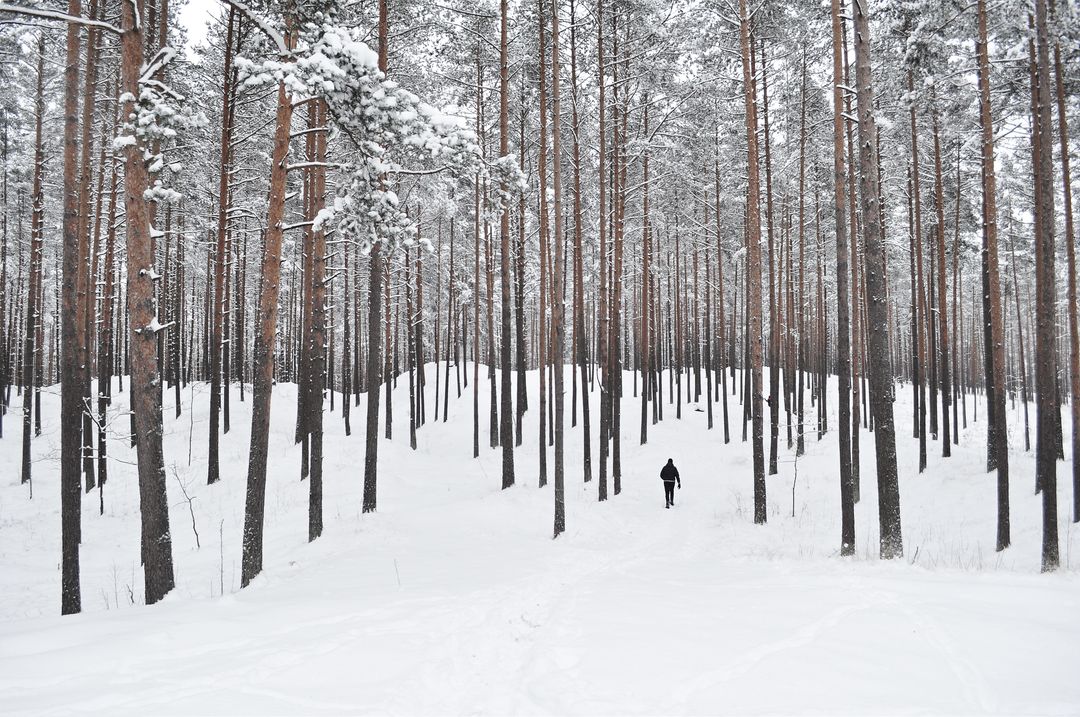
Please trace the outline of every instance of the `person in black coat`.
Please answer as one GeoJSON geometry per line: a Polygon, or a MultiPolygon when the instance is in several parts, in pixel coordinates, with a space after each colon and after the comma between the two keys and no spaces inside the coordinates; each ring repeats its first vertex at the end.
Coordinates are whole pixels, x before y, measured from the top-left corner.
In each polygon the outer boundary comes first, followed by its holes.
{"type": "Polygon", "coordinates": [[[678,470],[673,464],[673,460],[669,458],[666,465],[661,469],[660,476],[664,485],[666,503],[664,508],[670,508],[674,503],[674,491],[677,484],[681,490],[681,482],[678,470]]]}

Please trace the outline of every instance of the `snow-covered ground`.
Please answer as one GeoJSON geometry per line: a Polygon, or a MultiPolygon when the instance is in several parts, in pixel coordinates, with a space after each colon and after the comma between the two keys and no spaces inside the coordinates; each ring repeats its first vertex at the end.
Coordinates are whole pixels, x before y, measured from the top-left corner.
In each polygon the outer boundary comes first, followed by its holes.
{"type": "MultiPolygon", "coordinates": [[[[487,448],[487,416],[481,416],[481,459],[472,459],[471,389],[450,404],[450,420],[420,427],[416,452],[408,448],[407,383],[400,383],[394,399],[395,439],[380,446],[379,511],[362,516],[363,406],[354,410],[354,435],[345,438],[339,412],[327,416],[324,538],[307,544],[307,483],[298,481],[300,448],[292,444],[296,387],[276,387],[271,431],[264,572],[247,590],[238,590],[250,404],[233,399],[232,431],[222,441],[222,483],[205,486],[206,386],[185,389],[181,419],[172,420],[172,391],[166,392],[166,458],[177,588],[161,605],[143,607],[134,454],[119,437],[126,394],[119,395],[103,517],[95,493],[83,505],[82,588],[84,615],[59,618],[58,395],[44,395],[44,435],[35,441],[34,499],[18,481],[19,416],[9,415],[0,460],[8,467],[0,483],[0,711],[39,714],[366,713],[390,714],[835,713],[860,714],[1080,714],[1080,531],[1069,519],[1069,460],[1058,467],[1062,571],[1040,575],[1041,500],[1033,494],[1033,454],[1022,453],[1021,415],[1011,412],[1013,547],[995,554],[995,477],[984,472],[985,424],[970,422],[950,460],[940,459],[940,443],[930,443],[930,469],[917,474],[917,445],[910,437],[911,389],[897,391],[905,560],[879,562],[872,434],[862,433],[862,500],[857,507],[858,555],[839,559],[839,501],[835,429],[820,442],[808,435],[806,455],[795,464],[782,430],[780,475],[768,477],[768,525],[753,525],[750,449],[741,438],[741,412],[731,403],[732,444],[723,445],[718,405],[714,431],[706,432],[705,413],[686,408],[680,421],[665,404],[665,421],[650,428],[648,445],[638,446],[639,402],[628,394],[624,403],[623,493],[598,504],[596,482],[582,482],[580,428],[568,433],[567,533],[552,541],[553,489],[537,487],[536,374],[532,386],[515,488],[500,491],[500,453],[487,448]],[[672,456],[684,478],[675,509],[665,511],[658,469],[672,456]]],[[[489,405],[482,370],[480,406],[489,405]]]]}

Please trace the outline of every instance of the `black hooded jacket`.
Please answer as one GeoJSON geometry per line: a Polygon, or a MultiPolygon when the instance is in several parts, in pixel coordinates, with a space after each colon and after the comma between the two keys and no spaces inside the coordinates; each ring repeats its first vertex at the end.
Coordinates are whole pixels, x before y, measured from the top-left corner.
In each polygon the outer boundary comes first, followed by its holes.
{"type": "Polygon", "coordinates": [[[674,482],[680,480],[679,472],[672,462],[669,461],[662,469],[660,473],[661,479],[666,482],[674,482]]]}

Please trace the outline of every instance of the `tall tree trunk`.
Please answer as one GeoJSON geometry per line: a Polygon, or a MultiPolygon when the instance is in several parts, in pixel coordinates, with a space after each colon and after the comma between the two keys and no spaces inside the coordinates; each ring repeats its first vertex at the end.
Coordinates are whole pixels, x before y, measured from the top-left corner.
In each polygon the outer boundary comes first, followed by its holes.
{"type": "Polygon", "coordinates": [[[1029,396],[1023,321],[1021,312],[1020,293],[1020,287],[1017,274],[1015,249],[1013,237],[1010,232],[1009,239],[1010,260],[1013,286],[1013,290],[1017,327],[1016,325],[1017,344],[1016,361],[1019,365],[1020,396],[1024,414],[1024,452],[1030,451],[1029,411],[1028,412],[1029,396]]]}
{"type": "MultiPolygon", "coordinates": [[[[283,83],[279,83],[274,137],[271,160],[267,223],[262,261],[261,282],[253,357],[252,386],[252,413],[243,541],[241,586],[245,587],[261,572],[263,553],[263,533],[268,442],[274,366],[274,347],[276,338],[284,214],[286,194],[287,162],[293,105],[283,83]]],[[[286,18],[286,44],[291,49],[294,40],[292,30],[293,18],[290,13],[286,18]]]]}
{"type": "MultiPolygon", "coordinates": [[[[849,385],[851,389],[850,412],[850,466],[853,502],[858,504],[860,497],[860,395],[862,366],[860,349],[861,345],[860,308],[862,304],[859,276],[860,251],[859,240],[859,218],[856,210],[857,196],[855,172],[856,157],[854,147],[851,99],[852,91],[845,91],[843,96],[845,119],[847,195],[848,221],[848,262],[851,270],[849,292],[851,301],[846,320],[849,324],[849,385]]],[[[842,48],[842,59],[844,67],[844,87],[851,87],[850,73],[851,65],[848,54],[847,24],[841,26],[842,48]]],[[[842,1],[841,12],[846,9],[842,1]]]]}
{"type": "MultiPolygon", "coordinates": [[[[501,408],[500,438],[502,447],[502,489],[513,486],[515,480],[514,469],[513,441],[514,421],[512,401],[512,376],[511,349],[512,338],[510,318],[511,314],[510,206],[504,199],[499,199],[503,204],[500,215],[501,305],[501,408]]],[[[500,1],[500,158],[509,155],[509,130],[508,123],[509,77],[507,53],[507,0],[500,1]]],[[[500,197],[505,197],[508,187],[504,181],[500,186],[500,197]]]]}
{"type": "MultiPolygon", "coordinates": [[[[1080,461],[1076,460],[1080,445],[1080,333],[1078,329],[1075,246],[1075,236],[1072,197],[1064,73],[1059,40],[1055,37],[1054,52],[1055,80],[1063,181],[1063,202],[1068,269],[1068,315],[1070,342],[1070,367],[1069,371],[1070,387],[1071,434],[1073,462],[1073,522],[1080,522],[1080,461]]],[[[1056,9],[1052,0],[1050,8],[1053,13],[1056,9]]]]}
{"type": "Polygon", "coordinates": [[[756,103],[751,61],[750,18],[745,0],[740,0],[739,5],[743,79],[748,162],[747,227],[748,326],[747,341],[749,345],[751,380],[750,395],[747,399],[751,406],[752,416],[754,499],[754,523],[763,524],[767,521],[762,412],[762,349],[760,223],[756,103]]]}
{"type": "Polygon", "coordinates": [[[928,365],[927,340],[928,313],[923,280],[924,275],[923,266],[920,180],[917,136],[917,116],[915,103],[913,71],[909,67],[907,75],[910,110],[912,169],[912,188],[911,199],[913,206],[914,227],[911,231],[911,243],[915,257],[915,271],[916,309],[915,330],[918,335],[918,360],[917,381],[919,385],[919,395],[918,399],[919,411],[918,431],[919,441],[919,472],[924,471],[926,467],[927,407],[925,373],[928,365]]]}
{"type": "MultiPolygon", "coordinates": [[[[639,339],[638,343],[639,361],[642,379],[640,429],[640,444],[644,445],[647,441],[648,413],[648,403],[649,393],[647,387],[650,372],[648,347],[649,343],[649,309],[651,302],[649,295],[650,281],[650,266],[649,261],[651,257],[649,211],[649,149],[646,143],[643,154],[642,247],[642,273],[640,279],[639,339]]],[[[646,93],[642,101],[644,106],[643,131],[647,143],[649,129],[648,122],[648,97],[646,93]]]]}
{"type": "Polygon", "coordinates": [[[1052,148],[1052,96],[1050,88],[1049,37],[1046,0],[1035,0],[1037,51],[1037,97],[1034,123],[1037,142],[1035,181],[1038,188],[1035,210],[1036,236],[1036,395],[1037,407],[1036,454],[1036,475],[1043,497],[1042,571],[1055,571],[1059,564],[1056,470],[1057,448],[1055,429],[1059,420],[1057,398],[1056,308],[1055,231],[1052,148]]]}
{"type": "Polygon", "coordinates": [[[582,240],[581,166],[579,132],[575,2],[570,1],[571,24],[571,81],[572,103],[571,128],[573,141],[574,185],[574,271],[574,306],[575,344],[572,351],[580,372],[581,388],[583,454],[582,466],[584,482],[589,482],[592,478],[590,397],[588,384],[587,341],[585,319],[582,240]]]}
{"type": "Polygon", "coordinates": [[[855,548],[854,507],[854,487],[851,467],[850,366],[848,278],[848,238],[844,215],[847,205],[845,194],[844,127],[842,90],[843,78],[843,47],[840,0],[832,0],[831,10],[833,41],[833,90],[834,190],[837,276],[837,351],[839,414],[839,448],[842,528],[841,555],[853,555],[855,548]]]}
{"type": "MultiPolygon", "coordinates": [[[[160,376],[157,369],[157,334],[159,330],[154,292],[154,260],[148,202],[143,196],[149,185],[144,153],[146,149],[138,139],[124,150],[127,247],[127,287],[130,334],[130,397],[134,422],[138,467],[145,597],[147,605],[158,601],[174,588],[174,580],[162,440],[160,376]]],[[[130,99],[140,95],[139,78],[143,68],[143,34],[131,2],[122,3],[122,59],[121,68],[123,91],[130,99]]],[[[133,101],[125,102],[124,116],[130,116],[135,110],[133,101]]]]}
{"type": "Polygon", "coordinates": [[[949,421],[949,414],[952,391],[949,370],[949,340],[946,292],[946,277],[943,181],[939,130],[935,96],[935,107],[933,113],[933,131],[934,147],[937,256],[937,322],[939,331],[938,350],[940,365],[938,376],[940,384],[941,403],[942,457],[950,457],[952,444],[949,421]]]}
{"type": "Polygon", "coordinates": [[[564,422],[564,303],[562,299],[565,284],[564,259],[560,130],[560,81],[558,0],[551,0],[552,12],[552,137],[555,243],[553,275],[556,286],[556,300],[553,307],[554,344],[553,348],[554,368],[554,409],[555,413],[554,436],[554,491],[555,499],[554,538],[565,532],[564,446],[563,426],[564,422]]]}
{"type": "MultiPolygon", "coordinates": [[[[719,313],[718,320],[718,345],[717,358],[719,362],[721,385],[723,427],[725,445],[730,442],[729,418],[727,387],[727,374],[724,369],[725,355],[725,325],[723,253],[720,208],[719,149],[718,130],[714,144],[714,184],[715,200],[714,213],[717,248],[717,276],[718,280],[717,301],[719,313]]],[[[678,215],[676,215],[676,232],[678,229],[678,215]]]]}
{"type": "MultiPolygon", "coordinates": [[[[525,263],[526,197],[525,192],[519,192],[518,210],[519,210],[515,256],[515,361],[517,372],[517,399],[515,415],[515,446],[520,446],[523,440],[522,419],[527,408],[528,400],[526,373],[527,369],[525,329],[525,263]]],[[[519,132],[519,166],[524,167],[526,162],[525,119],[525,96],[523,87],[521,93],[521,106],[519,132]]],[[[522,73],[522,83],[524,86],[524,73],[522,73]]]]}
{"type": "Polygon", "coordinates": [[[33,386],[37,352],[42,351],[36,340],[42,315],[41,296],[41,280],[43,255],[44,203],[43,189],[45,164],[42,134],[45,106],[43,93],[46,44],[46,32],[39,31],[37,78],[35,96],[34,155],[33,183],[31,195],[31,231],[29,273],[26,292],[24,337],[22,367],[23,416],[21,483],[31,484],[31,429],[33,386]]]}
{"type": "MultiPolygon", "coordinates": [[[[79,322],[77,339],[80,352],[82,391],[82,469],[87,494],[95,487],[93,412],[91,401],[92,355],[91,347],[94,337],[91,331],[93,314],[93,308],[90,269],[90,229],[92,170],[92,149],[94,114],[97,86],[97,50],[98,30],[92,26],[87,29],[87,41],[84,70],[84,93],[80,142],[81,156],[79,180],[79,272],[77,280],[79,322]]],[[[90,0],[88,10],[91,20],[97,16],[97,0],[90,0]]]]}
{"type": "MultiPolygon", "coordinates": [[[[312,243],[309,249],[312,256],[312,284],[310,334],[308,341],[310,349],[309,369],[311,374],[309,381],[309,395],[306,407],[308,414],[305,422],[310,442],[309,502],[309,523],[308,538],[310,542],[322,535],[323,526],[323,398],[327,366],[325,346],[327,338],[326,309],[326,240],[323,230],[317,229],[312,232],[312,243]]],[[[312,217],[318,216],[325,204],[325,178],[326,134],[323,130],[312,134],[315,145],[315,160],[318,165],[314,169],[312,217]]],[[[325,127],[327,115],[325,103],[316,100],[310,107],[314,128],[325,127]]]]}
{"type": "MultiPolygon", "coordinates": [[[[381,329],[383,308],[381,304],[383,295],[384,255],[389,250],[384,241],[375,240],[369,254],[367,365],[365,386],[367,391],[364,473],[362,501],[362,512],[375,512],[377,505],[377,474],[379,401],[382,384],[383,352],[389,349],[389,344],[383,347],[381,329]]],[[[388,28],[386,0],[379,0],[378,47],[378,64],[381,72],[386,73],[388,65],[388,28]]]]}
{"type": "MultiPolygon", "coordinates": [[[[64,109],[62,294],[60,371],[61,397],[61,533],[62,554],[61,565],[62,615],[81,612],[81,600],[79,570],[79,545],[81,540],[80,481],[82,396],[80,360],[82,344],[78,342],[80,320],[77,297],[79,265],[79,217],[77,173],[80,27],[74,23],[68,23],[66,41],[64,109]]],[[[81,15],[81,0],[68,0],[68,14],[77,17],[81,15]]]]}
{"type": "Polygon", "coordinates": [[[769,129],[768,72],[765,50],[765,40],[761,42],[761,75],[762,79],[763,135],[766,182],[766,220],[769,257],[769,347],[770,393],[768,399],[770,414],[770,436],[768,474],[773,475],[777,473],[777,466],[779,402],[779,333],[777,288],[774,232],[772,186],[771,146],[769,129]]]}
{"type": "Polygon", "coordinates": [[[214,294],[212,310],[213,331],[210,347],[210,361],[211,365],[210,390],[209,439],[207,461],[207,483],[212,484],[220,480],[219,448],[220,432],[222,353],[222,335],[224,316],[224,289],[226,258],[225,242],[228,229],[230,159],[231,155],[231,114],[230,110],[231,92],[233,37],[235,10],[230,7],[227,24],[223,76],[221,138],[221,153],[219,179],[219,209],[218,213],[214,273],[214,294]]]}
{"type": "Polygon", "coordinates": [[[806,349],[807,345],[805,316],[807,312],[805,284],[805,191],[806,147],[807,138],[806,125],[806,77],[807,73],[805,51],[803,52],[800,90],[799,190],[799,256],[798,301],[799,305],[798,320],[798,356],[797,397],[797,422],[796,457],[804,455],[805,451],[804,428],[804,377],[806,373],[806,349]]]}
{"type": "Polygon", "coordinates": [[[983,272],[984,316],[989,315],[985,361],[991,370],[987,372],[988,458],[988,470],[997,468],[997,532],[996,549],[1000,551],[1011,545],[1008,472],[1009,466],[1005,409],[1005,375],[1001,296],[998,262],[996,190],[992,115],[989,74],[990,70],[985,0],[978,0],[978,40],[977,44],[980,109],[983,231],[983,272]]]}
{"type": "Polygon", "coordinates": [[[878,491],[878,507],[880,530],[880,555],[882,559],[902,558],[903,552],[892,401],[894,384],[889,358],[889,331],[887,297],[887,278],[884,271],[886,251],[881,227],[879,174],[874,146],[877,140],[873,105],[874,99],[871,74],[869,22],[863,2],[855,2],[856,87],[858,95],[860,186],[861,203],[865,228],[865,260],[864,273],[869,299],[870,404],[875,426],[875,445],[878,491]]]}
{"type": "Polygon", "coordinates": [[[604,0],[597,0],[596,10],[597,22],[597,78],[599,94],[598,110],[599,114],[599,160],[598,183],[599,205],[598,211],[599,240],[599,317],[597,357],[601,365],[601,401],[600,412],[598,501],[607,500],[607,468],[610,404],[611,373],[608,341],[610,329],[609,313],[607,228],[608,224],[607,185],[608,181],[606,109],[604,69],[603,12],[604,0]]]}
{"type": "Polygon", "coordinates": [[[539,96],[539,117],[540,131],[538,164],[539,178],[539,251],[540,255],[539,280],[539,313],[537,329],[538,341],[539,407],[539,436],[539,487],[547,485],[547,416],[548,404],[547,377],[549,342],[547,310],[548,300],[548,238],[547,154],[547,76],[546,23],[544,9],[544,0],[538,0],[539,96]]]}

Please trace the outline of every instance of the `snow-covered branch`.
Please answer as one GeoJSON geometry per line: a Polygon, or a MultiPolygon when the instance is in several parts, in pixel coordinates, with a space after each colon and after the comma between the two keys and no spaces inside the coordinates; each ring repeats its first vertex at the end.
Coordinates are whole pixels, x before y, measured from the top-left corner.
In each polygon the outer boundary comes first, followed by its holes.
{"type": "Polygon", "coordinates": [[[108,31],[120,35],[122,31],[118,27],[106,22],[71,15],[59,11],[40,8],[15,5],[8,3],[0,3],[0,12],[5,12],[40,18],[84,25],[108,31]]]}

